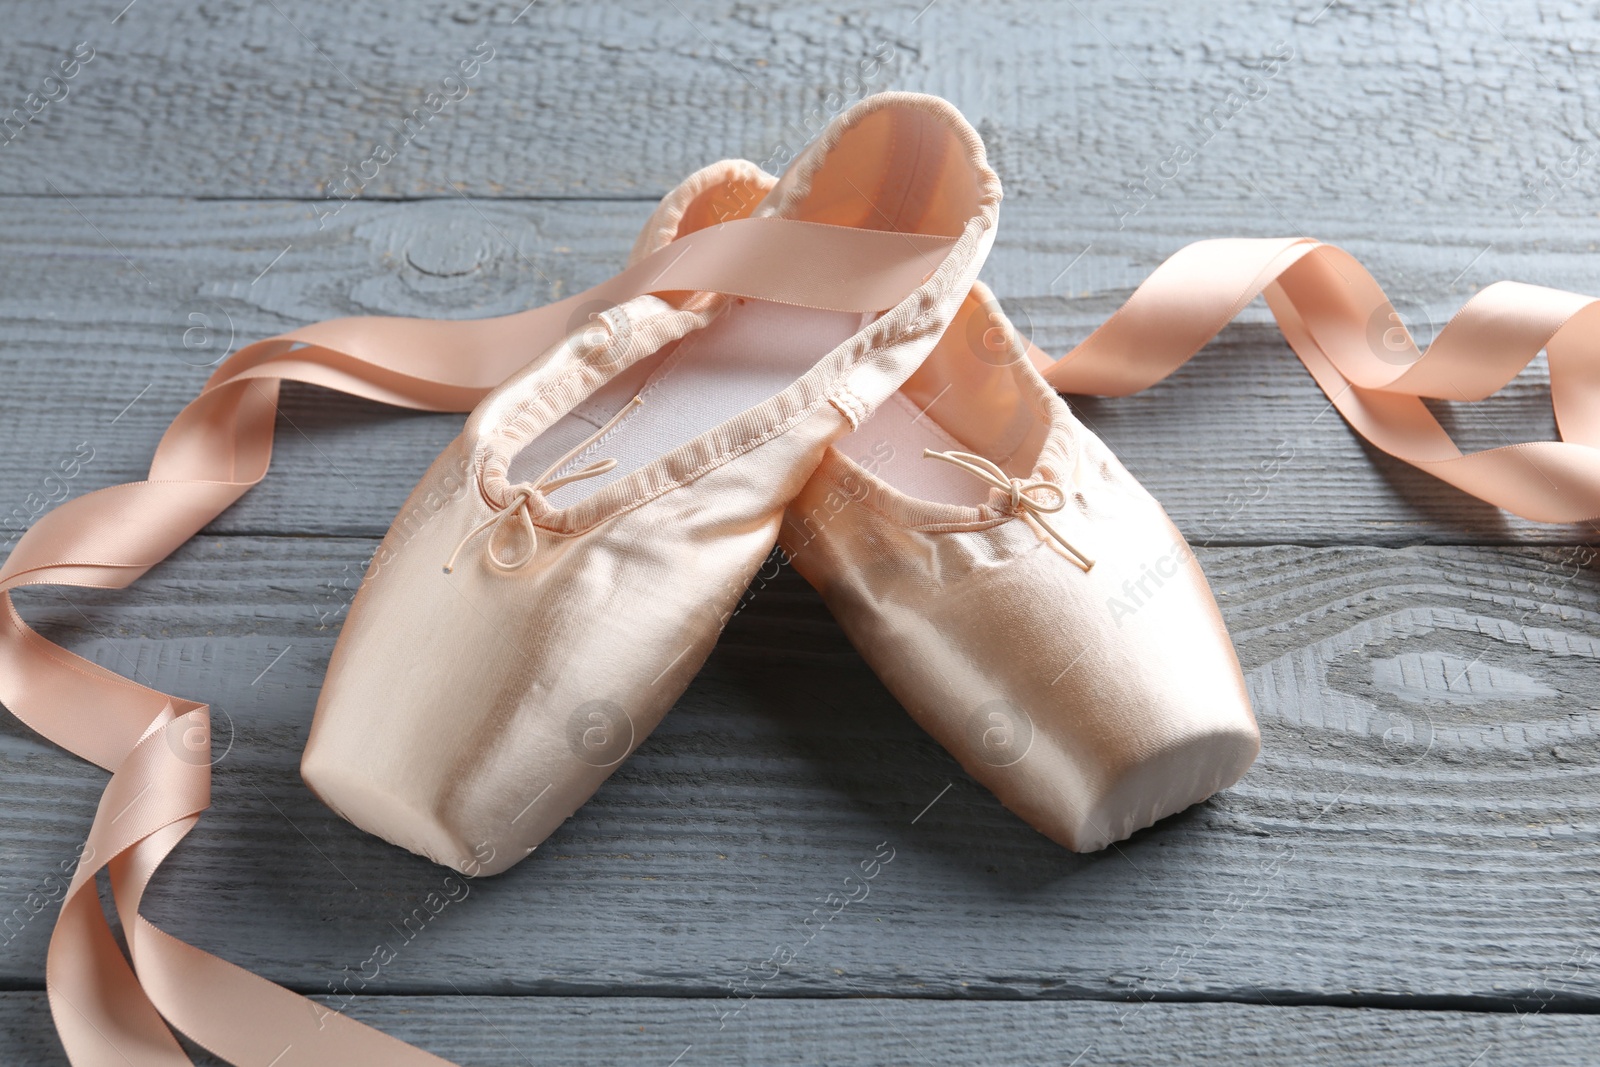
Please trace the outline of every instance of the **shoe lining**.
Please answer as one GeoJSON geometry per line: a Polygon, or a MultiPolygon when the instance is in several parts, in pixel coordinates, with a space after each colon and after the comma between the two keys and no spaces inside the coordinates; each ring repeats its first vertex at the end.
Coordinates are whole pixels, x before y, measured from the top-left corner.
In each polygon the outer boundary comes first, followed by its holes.
{"type": "Polygon", "coordinates": [[[923,457],[924,449],[965,451],[966,447],[943,428],[932,415],[938,400],[925,412],[901,392],[896,392],[872,417],[838,443],[839,450],[869,472],[905,494],[922,500],[960,506],[977,506],[985,502],[989,493],[985,484],[952,465],[923,457]]]}
{"type": "Polygon", "coordinates": [[[861,329],[869,316],[740,299],[733,302],[714,322],[618,375],[518,453],[510,465],[508,479],[513,485],[537,477],[547,465],[614,415],[637,394],[645,400],[614,429],[564,466],[559,475],[608,457],[617,460],[616,468],[603,475],[559,488],[548,496],[552,505],[565,508],[788,388],[826,355],[861,329]]]}

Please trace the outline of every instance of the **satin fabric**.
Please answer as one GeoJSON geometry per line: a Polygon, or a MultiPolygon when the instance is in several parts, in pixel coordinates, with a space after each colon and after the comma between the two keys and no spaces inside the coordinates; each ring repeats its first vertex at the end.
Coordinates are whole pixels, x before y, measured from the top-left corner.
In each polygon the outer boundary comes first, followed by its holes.
{"type": "Polygon", "coordinates": [[[792,564],[817,589],[856,648],[907,711],[1010,809],[1069,850],[1097,850],[1231,785],[1245,772],[1259,750],[1259,735],[1236,656],[1211,591],[1188,545],[1158,504],[1068,408],[1025,358],[1025,348],[986,288],[978,284],[934,353],[904,389],[911,405],[971,452],[996,462],[1020,496],[1059,490],[1066,507],[1036,516],[995,486],[977,507],[925,499],[903,492],[867,466],[934,462],[933,458],[889,456],[904,443],[875,436],[873,421],[827,457],[786,515],[781,542],[792,564]],[[970,342],[996,332],[1008,341],[1010,352],[970,342]],[[1063,551],[1045,522],[1093,562],[1063,551]]]}
{"type": "MultiPolygon", "coordinates": [[[[752,223],[771,226],[784,217],[826,234],[841,227],[903,242],[917,254],[880,269],[858,256],[834,259],[807,298],[809,306],[886,310],[777,395],[569,505],[559,507],[540,487],[509,477],[515,456],[613,377],[716,320],[726,300],[703,292],[669,301],[646,296],[598,314],[596,328],[577,330],[487,397],[414,492],[385,540],[349,612],[325,681],[302,763],[303,778],[333,809],[363,829],[469,874],[495,874],[529,854],[584,801],[662,718],[697,672],[754,573],[773,548],[784,505],[799,493],[830,443],[864,419],[920,365],[969,290],[991,242],[1000,192],[976,135],[947,103],[907,94],[883,94],[846,112],[773,189],[752,223]],[[470,534],[510,506],[505,537],[535,542],[502,550],[530,554],[528,565],[507,572],[470,548],[450,575],[440,566],[470,534]],[[900,287],[893,300],[866,293],[887,269],[900,287]]],[[[793,239],[779,249],[785,270],[753,258],[742,270],[768,271],[794,285],[793,239]]]]}
{"type": "Polygon", "coordinates": [[[1057,362],[1030,345],[1030,357],[1054,387],[1064,392],[1120,396],[1151,386],[1179,368],[1256,296],[1262,294],[1290,345],[1352,429],[1381,450],[1494,505],[1538,522],[1583,522],[1600,517],[1600,303],[1583,295],[1515,282],[1496,282],[1474,295],[1421,352],[1371,274],[1346,252],[1307,237],[1272,239],[1217,239],[1190,244],[1161,264],[1113,317],[1057,362]],[[1541,351],[1546,351],[1559,441],[1518,442],[1464,455],[1421,400],[1480,401],[1510,382],[1541,351]],[[1374,323],[1384,324],[1381,344],[1373,343],[1374,323]]]}

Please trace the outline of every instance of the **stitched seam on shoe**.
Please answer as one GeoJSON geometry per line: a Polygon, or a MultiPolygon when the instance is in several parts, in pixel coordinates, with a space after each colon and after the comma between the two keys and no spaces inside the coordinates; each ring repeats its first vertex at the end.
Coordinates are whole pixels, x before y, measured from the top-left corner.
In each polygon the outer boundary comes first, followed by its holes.
{"type": "Polygon", "coordinates": [[[852,389],[847,379],[842,381],[830,392],[829,399],[849,420],[853,429],[859,428],[869,417],[866,404],[852,389]]]}
{"type": "Polygon", "coordinates": [[[696,480],[735,457],[744,454],[785,433],[824,405],[820,398],[757,437],[743,441],[738,447],[718,452],[696,467],[677,478],[646,491],[635,500],[627,502],[608,514],[602,515],[583,527],[569,531],[560,530],[537,522],[533,525],[558,535],[578,536],[696,480]]]}
{"type": "Polygon", "coordinates": [[[865,475],[864,483],[868,486],[868,493],[858,499],[827,469],[830,465],[826,460],[815,477],[820,477],[832,489],[844,494],[854,505],[862,508],[883,519],[897,529],[930,532],[966,531],[987,529],[1016,517],[1008,512],[1002,512],[985,502],[973,508],[981,513],[977,519],[927,523],[909,523],[902,517],[891,513],[876,503],[875,498],[882,495],[882,490],[875,487],[874,483],[893,489],[874,475],[869,474],[857,464],[839,451],[838,456],[853,469],[847,472],[858,477],[865,475]]]}

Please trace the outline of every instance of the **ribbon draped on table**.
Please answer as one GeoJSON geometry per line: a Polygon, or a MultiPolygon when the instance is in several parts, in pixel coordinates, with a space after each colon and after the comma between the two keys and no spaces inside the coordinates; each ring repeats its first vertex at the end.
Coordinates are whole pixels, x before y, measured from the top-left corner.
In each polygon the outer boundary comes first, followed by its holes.
{"type": "Polygon", "coordinates": [[[732,221],[687,235],[600,285],[551,305],[493,319],[456,322],[387,318],[342,319],[313,325],[245,347],[217,368],[197,398],[180,411],[158,445],[148,480],[94,491],[47,512],[18,542],[0,570],[6,625],[0,628],[0,699],[11,713],[48,739],[112,772],[53,933],[47,960],[47,992],[58,1032],[74,1067],[171,1067],[191,1063],[167,1024],[230,1063],[252,1067],[439,1067],[448,1063],[169,936],[139,915],[139,904],[150,877],[210,803],[210,759],[195,754],[185,735],[209,737],[208,707],[140,685],[51,643],[26,626],[11,603],[10,590],[27,585],[126,587],[186,541],[263,478],[269,464],[280,383],[290,379],[417,410],[466,412],[511,374],[588,323],[582,312],[648,293],[707,291],[838,311],[867,312],[891,308],[920,285],[954,240],[769,218],[732,221]],[[119,951],[95,890],[95,875],[107,868],[132,963],[119,951]],[[838,263],[852,264],[848,278],[840,278],[838,263]]]}
{"type": "Polygon", "coordinates": [[[1189,244],[1163,263],[1110,319],[1058,362],[1032,348],[1030,357],[1057,390],[1072,393],[1120,397],[1151,386],[1180,367],[1257,295],[1263,295],[1287,341],[1345,420],[1372,445],[1487,502],[1537,522],[1580,522],[1600,517],[1600,302],[1588,296],[1514,282],[1497,282],[1474,295],[1421,353],[1371,274],[1345,251],[1304,237],[1283,239],[1216,239],[1189,244]],[[1548,355],[1550,389],[1560,440],[1518,443],[1464,455],[1421,400],[1481,401],[1511,381],[1543,349],[1548,355]],[[1373,322],[1388,324],[1382,346],[1372,344],[1373,322]]]}
{"type": "MultiPolygon", "coordinates": [[[[651,292],[711,291],[837,310],[871,311],[891,306],[923,280],[925,259],[949,240],[754,218],[689,234],[600,286],[557,303],[501,318],[459,322],[362,317],[320,323],[251,345],[227,359],[170,425],[156,451],[147,480],[90,492],[40,517],[0,568],[6,623],[0,630],[0,701],[32,729],[111,773],[50,942],[46,987],[58,1031],[74,1067],[173,1067],[191,1062],[173,1035],[175,1029],[230,1063],[255,1067],[337,1064],[358,1067],[440,1067],[448,1063],[169,936],[139,915],[140,900],[152,875],[210,803],[210,760],[196,757],[184,734],[209,736],[207,706],[147,688],[59,647],[28,628],[10,603],[10,590],[29,585],[127,587],[260,481],[269,464],[280,383],[295,380],[406,408],[464,413],[504,379],[583,324],[570,321],[584,309],[651,292]],[[106,868],[129,948],[120,951],[93,886],[106,868]]],[[[1534,286],[1499,282],[1476,295],[1422,353],[1382,358],[1369,346],[1368,323],[1394,311],[1368,272],[1338,248],[1300,239],[1206,241],[1185,247],[1162,265],[1103,326],[1058,362],[1030,347],[1029,356],[1057,389],[1120,396],[1148,387],[1181,366],[1256,296],[1263,293],[1286,339],[1348,423],[1376,447],[1491,503],[1542,522],[1600,517],[1600,360],[1590,354],[1600,336],[1600,312],[1591,298],[1534,286]],[[1479,400],[1505,384],[1542,349],[1548,351],[1553,404],[1561,439],[1462,454],[1420,399],[1479,400]]]]}

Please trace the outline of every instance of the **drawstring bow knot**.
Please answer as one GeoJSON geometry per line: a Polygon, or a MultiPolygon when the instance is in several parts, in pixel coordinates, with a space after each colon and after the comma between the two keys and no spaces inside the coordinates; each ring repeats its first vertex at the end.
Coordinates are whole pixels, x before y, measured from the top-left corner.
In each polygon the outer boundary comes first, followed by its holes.
{"type": "Polygon", "coordinates": [[[1060,486],[1048,480],[1027,482],[1020,478],[1011,477],[1000,467],[985,457],[961,451],[941,452],[925,448],[924,457],[942,460],[967,471],[993,487],[1008,493],[1010,510],[1029,519],[1067,552],[1072,559],[1086,572],[1092,569],[1095,562],[1074,546],[1046,517],[1064,510],[1068,497],[1060,486]],[[1040,499],[1039,492],[1050,493],[1049,499],[1040,499]]]}
{"type": "Polygon", "coordinates": [[[465,534],[442,569],[445,574],[452,574],[457,559],[467,543],[480,533],[492,527],[496,529],[508,516],[517,515],[521,521],[526,542],[524,550],[510,560],[503,560],[493,551],[493,533],[485,545],[485,554],[490,564],[499,571],[510,572],[521,568],[534,558],[538,548],[537,530],[532,520],[531,503],[535,494],[551,492],[563,486],[607,473],[617,466],[618,461],[613,458],[601,459],[567,475],[552,477],[555,472],[607,434],[638,406],[643,403],[642,397],[636,395],[627,405],[597,430],[552,463],[537,479],[516,489],[512,501],[465,534]]]}

